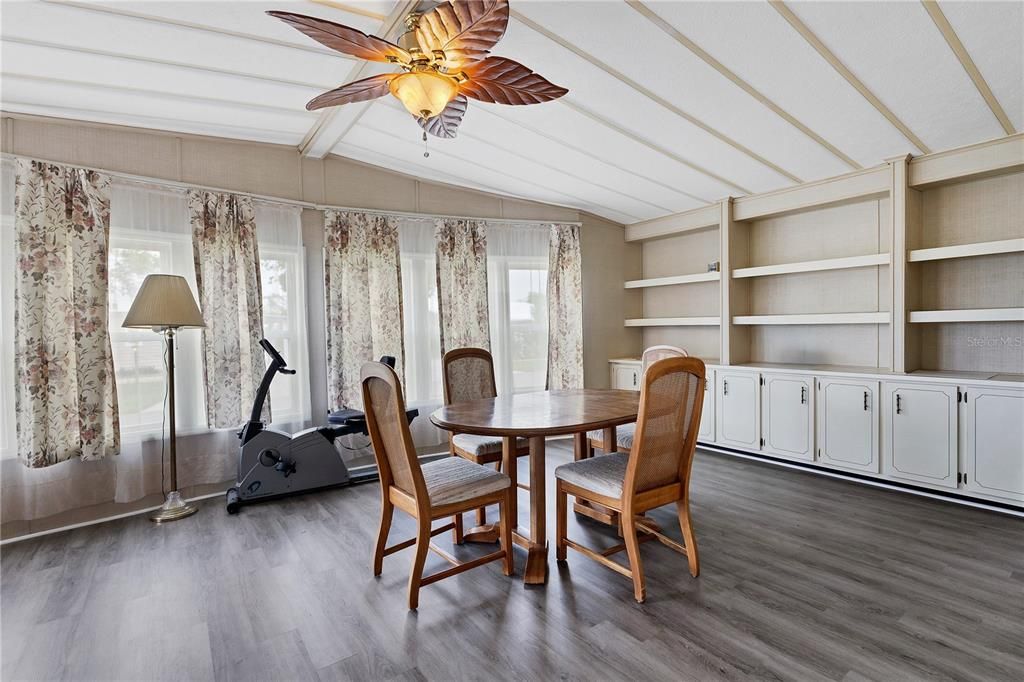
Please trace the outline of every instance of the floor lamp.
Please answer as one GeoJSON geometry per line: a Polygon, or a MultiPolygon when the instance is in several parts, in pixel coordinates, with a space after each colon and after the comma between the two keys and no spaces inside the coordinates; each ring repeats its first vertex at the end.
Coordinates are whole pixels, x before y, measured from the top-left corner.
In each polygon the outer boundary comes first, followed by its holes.
{"type": "Polygon", "coordinates": [[[178,491],[176,461],[175,405],[174,370],[174,339],[178,328],[205,328],[204,321],[186,280],[180,276],[160,274],[153,274],[146,277],[122,325],[127,328],[149,328],[164,335],[166,341],[170,476],[170,489],[163,505],[149,517],[156,523],[170,522],[194,514],[198,509],[195,505],[185,502],[178,491]]]}

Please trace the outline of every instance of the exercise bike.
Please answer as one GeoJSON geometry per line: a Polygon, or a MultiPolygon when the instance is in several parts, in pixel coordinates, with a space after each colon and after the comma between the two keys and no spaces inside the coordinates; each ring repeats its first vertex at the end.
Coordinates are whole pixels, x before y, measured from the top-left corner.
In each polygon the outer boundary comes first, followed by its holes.
{"type": "MultiPolygon", "coordinates": [[[[261,420],[261,414],[271,383],[277,374],[295,375],[295,370],[288,368],[286,361],[266,338],[259,343],[271,360],[258,388],[250,417],[237,433],[240,443],[239,465],[237,483],[226,492],[227,513],[236,514],[241,505],[301,493],[344,485],[355,482],[334,444],[335,440],[341,436],[358,433],[368,434],[364,412],[348,408],[330,414],[328,426],[313,427],[294,434],[267,428],[261,420]]],[[[418,410],[406,410],[409,422],[418,415],[418,410]]],[[[385,356],[380,360],[393,367],[395,359],[385,356]]],[[[359,481],[376,479],[376,474],[359,477],[359,481]]]]}

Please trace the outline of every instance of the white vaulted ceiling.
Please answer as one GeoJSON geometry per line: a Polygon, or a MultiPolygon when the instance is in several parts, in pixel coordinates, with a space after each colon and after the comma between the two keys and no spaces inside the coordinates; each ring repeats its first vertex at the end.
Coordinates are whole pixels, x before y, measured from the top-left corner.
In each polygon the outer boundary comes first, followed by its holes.
{"type": "Polygon", "coordinates": [[[583,209],[626,224],[692,208],[721,198],[771,190],[882,163],[886,157],[947,149],[1016,132],[1024,127],[1024,2],[829,2],[511,1],[512,17],[506,34],[493,52],[524,63],[571,92],[555,102],[523,108],[472,102],[456,140],[430,139],[430,157],[424,159],[420,128],[392,97],[322,112],[306,112],[304,104],[320,92],[376,71],[329,50],[263,13],[270,8],[312,14],[383,36],[411,3],[320,0],[176,2],[48,0],[4,0],[2,8],[2,110],[293,145],[312,157],[333,153],[430,179],[583,209]]]}

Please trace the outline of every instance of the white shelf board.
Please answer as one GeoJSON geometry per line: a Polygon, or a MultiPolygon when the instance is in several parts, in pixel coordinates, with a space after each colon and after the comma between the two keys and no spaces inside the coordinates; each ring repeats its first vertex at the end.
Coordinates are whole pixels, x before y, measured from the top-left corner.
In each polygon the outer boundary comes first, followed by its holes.
{"type": "Polygon", "coordinates": [[[716,316],[703,316],[699,317],[674,317],[652,318],[643,318],[625,319],[625,327],[645,327],[668,326],[719,326],[721,320],[716,316]]]}
{"type": "Polygon", "coordinates": [[[908,262],[919,262],[1006,253],[1024,252],[1024,237],[1012,239],[973,243],[960,245],[911,250],[908,255],[908,262]]]}
{"type": "Polygon", "coordinates": [[[794,273],[856,268],[889,264],[891,256],[887,253],[865,255],[771,265],[735,269],[732,273],[732,278],[744,278],[794,273]]]}
{"type": "Polygon", "coordinates": [[[625,281],[625,289],[645,288],[663,286],[696,283],[701,282],[718,281],[720,278],[720,272],[716,271],[687,275],[673,276],[625,281]]]}
{"type": "Polygon", "coordinates": [[[890,316],[888,312],[865,312],[859,313],[798,314],[734,316],[732,320],[734,325],[819,325],[842,324],[888,324],[890,316]]]}
{"type": "Polygon", "coordinates": [[[1011,321],[1024,321],[1024,308],[995,308],[991,309],[932,310],[926,311],[910,311],[909,316],[909,322],[914,323],[968,322],[1011,321]]]}

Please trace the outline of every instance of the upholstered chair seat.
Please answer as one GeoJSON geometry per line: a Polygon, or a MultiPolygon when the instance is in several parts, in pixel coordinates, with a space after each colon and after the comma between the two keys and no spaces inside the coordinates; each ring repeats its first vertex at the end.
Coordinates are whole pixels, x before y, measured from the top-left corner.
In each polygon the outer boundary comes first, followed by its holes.
{"type": "MultiPolygon", "coordinates": [[[[494,436],[482,436],[466,434],[457,434],[452,437],[452,443],[459,451],[470,453],[478,458],[490,455],[501,455],[503,444],[503,438],[494,436]]],[[[520,437],[516,442],[516,449],[529,448],[529,440],[520,437]]]]}
{"type": "Polygon", "coordinates": [[[602,456],[585,459],[560,465],[555,470],[555,476],[565,482],[594,492],[609,497],[620,498],[622,493],[629,457],[627,453],[613,453],[606,456],[602,456]]]}
{"type": "Polygon", "coordinates": [[[453,504],[504,490],[512,483],[507,475],[458,457],[446,457],[422,465],[421,469],[431,505],[438,506],[453,504]]]}
{"type": "MultiPolygon", "coordinates": [[[[620,451],[628,451],[633,445],[636,423],[632,423],[617,427],[616,434],[617,449],[620,451]]],[[[592,430],[587,433],[588,440],[594,443],[601,443],[603,438],[603,432],[600,430],[592,430]]]]}

